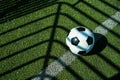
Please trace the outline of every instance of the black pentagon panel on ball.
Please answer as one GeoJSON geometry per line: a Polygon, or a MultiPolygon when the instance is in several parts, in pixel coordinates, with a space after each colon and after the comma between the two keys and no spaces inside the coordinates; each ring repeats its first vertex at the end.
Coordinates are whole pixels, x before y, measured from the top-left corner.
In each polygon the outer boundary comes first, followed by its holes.
{"type": "Polygon", "coordinates": [[[83,27],[78,27],[77,30],[80,31],[85,31],[85,28],[83,27]]]}
{"type": "Polygon", "coordinates": [[[73,37],[71,40],[71,43],[76,46],[78,45],[80,41],[79,40],[77,37],[73,37]]]}
{"type": "Polygon", "coordinates": [[[87,40],[87,44],[90,45],[93,43],[93,38],[89,36],[88,36],[87,40]]]}
{"type": "Polygon", "coordinates": [[[80,51],[77,53],[81,55],[86,53],[86,51],[80,51]]]}

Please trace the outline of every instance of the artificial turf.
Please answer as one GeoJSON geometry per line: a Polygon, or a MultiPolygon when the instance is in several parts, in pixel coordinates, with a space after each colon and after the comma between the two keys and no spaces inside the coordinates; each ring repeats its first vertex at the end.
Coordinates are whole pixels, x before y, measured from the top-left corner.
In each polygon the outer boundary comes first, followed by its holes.
{"type": "MultiPolygon", "coordinates": [[[[85,26],[90,29],[93,30],[99,25],[106,20],[117,11],[119,7],[118,7],[120,3],[119,0],[106,0],[105,2],[101,0],[100,1],[96,0],[87,0],[81,1],[77,3],[77,0],[62,0],[54,1],[54,4],[49,5],[42,8],[43,5],[39,6],[37,6],[41,3],[42,4],[47,4],[48,1],[44,0],[43,1],[43,2],[38,1],[38,5],[36,1],[32,3],[32,0],[29,0],[30,5],[27,5],[27,3],[23,4],[19,7],[17,8],[18,10],[13,9],[13,11],[10,10],[10,12],[6,11],[7,12],[5,16],[3,16],[0,20],[1,21],[0,26],[0,80],[22,80],[27,79],[43,70],[44,68],[56,59],[58,58],[66,52],[68,51],[68,47],[67,49],[65,42],[65,39],[70,29],[79,25],[81,25],[85,26]],[[22,11],[23,9],[23,14],[17,11],[22,11]],[[111,4],[113,6],[111,6],[107,4],[111,4]],[[53,58],[49,56],[57,57],[53,58]],[[31,10],[34,9],[33,11],[31,10]]],[[[120,71],[119,67],[120,67],[119,55],[120,51],[119,37],[120,25],[118,25],[111,31],[113,31],[118,34],[116,35],[115,35],[109,32],[108,33],[105,37],[106,37],[108,43],[106,47],[99,54],[95,54],[87,56],[82,56],[73,62],[69,67],[64,70],[59,74],[55,77],[59,80],[73,80],[79,76],[84,79],[87,80],[95,80],[93,79],[99,80],[105,78],[109,78],[120,71]]],[[[3,7],[2,6],[5,6],[5,3],[10,6],[6,7],[7,8],[15,4],[14,0],[13,0],[9,2],[11,4],[8,4],[6,0],[6,2],[0,6],[0,9],[4,11],[3,7]]]]}

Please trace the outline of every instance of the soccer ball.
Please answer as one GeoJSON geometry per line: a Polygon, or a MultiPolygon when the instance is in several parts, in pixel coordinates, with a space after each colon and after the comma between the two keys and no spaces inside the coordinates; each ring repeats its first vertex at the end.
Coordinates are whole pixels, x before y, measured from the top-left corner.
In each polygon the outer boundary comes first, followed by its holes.
{"type": "Polygon", "coordinates": [[[89,53],[92,49],[94,45],[95,41],[94,35],[88,28],[81,26],[77,26],[79,27],[76,27],[72,29],[71,30],[66,39],[66,43],[67,45],[70,49],[72,53],[79,55],[83,55],[89,53]]]}

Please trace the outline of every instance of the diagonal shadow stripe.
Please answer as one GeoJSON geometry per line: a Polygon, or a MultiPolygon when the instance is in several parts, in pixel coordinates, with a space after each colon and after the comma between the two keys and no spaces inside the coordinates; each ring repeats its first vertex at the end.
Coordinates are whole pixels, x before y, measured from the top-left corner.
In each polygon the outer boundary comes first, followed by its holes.
{"type": "MultiPolygon", "coordinates": [[[[17,27],[9,30],[2,33],[1,34],[1,35],[15,30],[19,28],[26,27],[26,25],[28,25],[32,23],[36,22],[43,19],[54,15],[56,13],[52,13],[54,14],[51,14],[47,16],[41,18],[33,21],[25,24],[17,27]]],[[[37,32],[31,33],[22,37],[15,39],[4,44],[0,45],[0,47],[3,47],[8,45],[19,40],[29,36],[33,34],[40,32],[38,30],[37,32]]],[[[80,23],[81,22],[74,19],[74,18],[69,15],[65,13],[60,13],[60,15],[62,15],[70,19],[76,23],[76,24],[80,25],[85,26],[84,24],[80,23]]],[[[86,27],[87,27],[87,26],[86,25],[86,27]]]]}
{"type": "MultiPolygon", "coordinates": [[[[32,63],[44,58],[45,59],[46,58],[46,54],[43,56],[39,56],[39,57],[29,61],[18,66],[8,70],[4,72],[0,73],[0,77],[4,76],[8,74],[12,73],[12,72],[22,68],[32,63]]],[[[51,40],[47,40],[40,42],[34,45],[24,49],[18,52],[15,53],[22,53],[27,50],[31,49],[38,46],[42,44],[46,44],[45,43],[50,41],[51,40]]],[[[63,45],[65,43],[60,42],[62,41],[57,40],[53,40],[53,42],[57,43],[63,46],[65,46],[66,49],[68,49],[67,46],[63,45]]],[[[57,60],[58,58],[54,56],[49,55],[49,59],[52,59],[57,60]]]]}
{"type": "Polygon", "coordinates": [[[73,4],[71,5],[75,6],[84,0],[78,0],[73,4]]]}
{"type": "MultiPolygon", "coordinates": [[[[72,8],[81,13],[85,16],[90,19],[96,23],[100,25],[102,23],[100,23],[88,15],[82,11],[81,11],[75,7],[72,7],[72,5],[68,3],[63,2],[60,2],[56,4],[63,4],[67,5],[72,8]]],[[[116,33],[112,31],[109,31],[114,34],[116,34],[119,38],[120,36],[120,35],[119,35],[116,33]]],[[[6,33],[7,31],[6,31],[2,33],[0,33],[0,35],[1,35],[6,33]]],[[[107,28],[103,25],[102,25],[104,28],[110,30],[107,28]]],[[[76,22],[78,24],[82,24],[77,21],[76,22]]],[[[12,31],[12,29],[8,31],[8,32],[11,31],[12,31]]],[[[69,15],[64,14],[67,16],[69,15]]],[[[72,18],[73,20],[75,19],[73,18],[72,18]]],[[[49,16],[49,15],[48,14],[48,16],[49,16]]],[[[71,17],[70,16],[70,18],[71,18],[71,17]]],[[[14,29],[13,28],[13,30],[14,30],[14,29]]]]}
{"type": "MultiPolygon", "coordinates": [[[[68,14],[66,14],[66,13],[60,12],[60,14],[66,17],[75,22],[75,23],[82,26],[86,26],[79,21],[78,21],[74,18],[68,14]]],[[[87,26],[86,27],[87,27],[87,26]]]]}
{"type": "Polygon", "coordinates": [[[120,78],[120,72],[111,77],[106,80],[119,80],[120,78]]]}
{"type": "Polygon", "coordinates": [[[44,77],[46,73],[46,67],[48,66],[49,58],[50,55],[51,57],[51,51],[53,43],[54,37],[55,35],[58,22],[60,10],[61,10],[61,4],[59,5],[58,6],[56,14],[54,23],[52,29],[50,37],[50,41],[49,41],[46,53],[46,56],[44,60],[43,67],[42,69],[45,69],[42,73],[43,74],[43,78],[40,80],[44,80],[44,77]]]}
{"type": "Polygon", "coordinates": [[[102,59],[111,66],[118,71],[120,71],[120,67],[119,67],[114,63],[106,57],[103,55],[99,53],[99,54],[96,55],[102,59]]]}
{"type": "MultiPolygon", "coordinates": [[[[59,58],[59,59],[56,60],[58,61],[52,62],[58,66],[56,68],[54,65],[48,66],[51,67],[53,66],[54,68],[54,70],[53,69],[48,72],[46,68],[47,73],[44,75],[41,73],[38,74],[28,78],[25,80],[32,80],[30,79],[34,80],[38,79],[39,80],[43,79],[43,75],[45,77],[47,75],[54,76],[55,76],[55,73],[53,73],[52,75],[48,74],[53,72],[53,71],[55,72],[56,71],[58,67],[60,67],[59,71],[60,69],[61,71],[61,65],[63,69],[64,67],[69,73],[70,71],[70,74],[74,76],[75,79],[78,79],[83,80],[82,76],[78,75],[77,72],[75,72],[72,68],[67,65],[65,61],[59,58]],[[58,63],[60,64],[57,64],[58,63]],[[52,71],[52,72],[51,72],[51,71],[52,71]]],[[[51,80],[51,79],[50,78],[50,80],[51,80]]]]}
{"type": "Polygon", "coordinates": [[[89,68],[95,73],[96,73],[96,76],[97,74],[100,78],[105,79],[107,78],[102,72],[98,70],[93,66],[86,61],[81,57],[78,57],[78,58],[80,61],[81,62],[87,66],[89,68]]]}
{"type": "MultiPolygon", "coordinates": [[[[38,44],[39,45],[41,43],[38,43],[37,44],[31,45],[33,46],[30,46],[19,51],[17,51],[11,54],[4,57],[0,58],[0,62],[7,59],[12,57],[23,52],[24,51],[25,51],[35,46],[38,46],[36,45],[38,44]]],[[[47,30],[51,28],[52,28],[52,26],[48,26],[48,27],[42,29],[35,32],[29,34],[25,36],[24,36],[12,41],[10,44],[23,39],[31,36],[42,32],[43,31],[47,30]]],[[[67,32],[69,32],[69,30],[62,26],[58,26],[56,27],[66,31],[67,32]]],[[[58,42],[63,45],[64,44],[59,41],[54,40],[57,42],[58,42]]],[[[48,41],[48,40],[47,39],[47,41],[48,41]]],[[[45,42],[44,41],[44,43],[45,43],[45,42]]],[[[8,45],[8,44],[7,43],[7,45],[8,45]]]]}
{"type": "MultiPolygon", "coordinates": [[[[102,78],[103,76],[104,78],[104,76],[100,74],[102,78]]],[[[80,59],[81,60],[84,62],[84,60],[80,59]]],[[[86,62],[85,63],[86,65],[86,62]]],[[[92,66],[91,67],[92,69],[92,66]]]]}
{"type": "Polygon", "coordinates": [[[107,45],[119,54],[120,54],[120,50],[116,47],[114,46],[110,43],[107,44],[107,45]]]}
{"type": "MultiPolygon", "coordinates": [[[[29,34],[25,36],[23,36],[10,42],[3,46],[5,46],[15,42],[23,39],[34,35],[42,32],[51,28],[53,26],[49,26],[49,27],[44,28],[35,32],[29,34]]],[[[13,53],[2,58],[0,58],[0,62],[6,59],[14,56],[19,53],[21,53],[21,52],[26,50],[30,48],[30,45],[29,47],[19,51],[13,53]]],[[[32,45],[34,46],[38,45],[36,44],[34,45],[32,45]]],[[[32,46],[31,46],[31,47],[32,47],[32,46]]]]}
{"type": "MultiPolygon", "coordinates": [[[[105,78],[106,78],[101,72],[96,69],[93,68],[92,70],[97,73],[100,77],[105,78]]],[[[86,62],[88,66],[91,68],[94,67],[92,66],[88,63],[86,62]],[[88,65],[88,64],[89,64],[90,65],[88,65]]],[[[86,61],[82,62],[85,63],[85,62],[86,61]]],[[[43,74],[42,72],[41,74],[43,74]]],[[[44,74],[45,74],[45,73],[44,72],[44,74]]]]}
{"type": "Polygon", "coordinates": [[[106,13],[97,8],[84,0],[81,2],[87,5],[87,6],[93,8],[95,10],[108,18],[109,18],[120,24],[120,21],[117,20],[113,18],[106,13]]]}
{"type": "MultiPolygon", "coordinates": [[[[45,70],[42,74],[44,74],[41,76],[46,75],[45,72],[45,70]]],[[[74,72],[74,77],[76,75],[74,72]]],[[[41,78],[44,79],[44,77],[41,78]]],[[[78,75],[77,77],[79,77],[78,75]]],[[[56,22],[56,21],[55,20],[55,22],[56,22]]],[[[49,52],[49,51],[48,50],[48,52],[49,52]]],[[[45,61],[45,63],[46,63],[46,62],[45,61]]],[[[70,68],[69,67],[69,69],[70,69],[70,68]]],[[[72,72],[73,72],[73,71],[72,70],[72,72]]]]}
{"type": "MultiPolygon", "coordinates": [[[[98,74],[101,78],[105,79],[108,78],[101,73],[101,72],[96,69],[92,69],[97,75],[98,71],[100,73],[98,74]]],[[[90,65],[90,68],[93,68],[93,66],[89,64],[88,63],[88,68],[90,65]]],[[[87,64],[87,62],[82,62],[85,63],[87,64]]]]}
{"type": "Polygon", "coordinates": [[[90,16],[84,12],[75,7],[74,8],[71,4],[63,2],[58,3],[60,4],[64,4],[75,10],[83,15],[87,18],[88,18],[94,22],[99,25],[102,25],[100,26],[107,30],[114,35],[119,38],[120,38],[120,35],[117,33],[111,30],[104,25],[99,22],[95,19],[90,16]]]}
{"type": "Polygon", "coordinates": [[[27,26],[25,25],[29,25],[35,22],[37,22],[46,18],[48,18],[55,15],[55,13],[51,13],[53,14],[50,14],[46,16],[40,18],[32,21],[19,26],[8,30],[0,33],[0,36],[8,33],[18,29],[18,28],[22,28],[27,26]]]}
{"type": "Polygon", "coordinates": [[[120,8],[117,7],[111,4],[104,0],[98,0],[110,7],[118,11],[120,10],[120,8]]]}
{"type": "Polygon", "coordinates": [[[108,78],[101,73],[101,72],[94,68],[93,67],[92,65],[91,65],[83,59],[81,58],[79,59],[89,67],[97,74],[102,78],[105,79],[108,78]],[[99,71],[99,75],[98,73],[99,71]],[[92,68],[93,68],[94,69],[92,69],[92,68]]]}
{"type": "MultiPolygon", "coordinates": [[[[90,19],[96,23],[100,25],[101,24],[101,23],[91,17],[82,11],[77,8],[72,6],[71,4],[63,2],[60,2],[56,4],[63,4],[67,5],[72,8],[81,13],[85,16],[90,19]]],[[[119,35],[111,30],[110,31],[110,32],[118,36],[119,38],[120,36],[120,35],[119,35]]],[[[8,31],[1,33],[0,32],[0,36],[2,34],[4,34],[8,31]]],[[[76,20],[77,24],[79,24],[84,25],[82,24],[77,21],[76,20]]],[[[107,28],[103,25],[101,25],[103,27],[109,30],[108,28],[107,28]]],[[[67,15],[66,14],[66,16],[67,16],[67,15]]],[[[11,30],[10,29],[10,31],[11,31],[11,30]]]]}
{"type": "Polygon", "coordinates": [[[1,49],[3,47],[11,44],[23,39],[34,35],[42,32],[46,30],[51,28],[53,26],[49,26],[45,28],[44,28],[32,33],[26,35],[13,40],[2,45],[0,45],[1,49]]]}
{"type": "Polygon", "coordinates": [[[9,7],[6,9],[2,11],[4,12],[0,13],[0,23],[1,23],[12,20],[13,19],[20,17],[27,14],[41,9],[54,5],[56,2],[56,0],[32,0],[34,1],[30,0],[31,1],[25,0],[21,0],[23,1],[16,2],[16,4],[11,6],[12,7],[9,7]]]}
{"type": "MultiPolygon", "coordinates": [[[[30,64],[41,59],[43,59],[47,56],[43,55],[45,56],[39,56],[39,57],[27,62],[22,64],[18,66],[8,70],[2,73],[0,73],[0,77],[4,76],[8,74],[12,73],[12,72],[17,70],[30,64]]],[[[48,57],[51,59],[52,59],[56,60],[57,58],[58,57],[50,56],[48,57]]]]}

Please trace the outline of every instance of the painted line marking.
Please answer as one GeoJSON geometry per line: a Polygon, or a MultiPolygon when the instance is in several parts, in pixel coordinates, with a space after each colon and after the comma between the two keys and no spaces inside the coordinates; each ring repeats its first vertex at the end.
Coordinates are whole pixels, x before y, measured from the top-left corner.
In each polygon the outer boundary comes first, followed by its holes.
{"type": "MultiPolygon", "coordinates": [[[[67,65],[70,65],[77,57],[75,55],[68,51],[69,52],[67,52],[64,54],[57,60],[53,62],[46,68],[45,73],[45,74],[53,77],[57,75],[57,74],[63,70],[64,70],[65,67],[60,63],[60,60],[67,65]]],[[[103,24],[95,28],[96,29],[92,32],[103,34],[101,35],[106,35],[109,30],[111,30],[116,26],[117,26],[118,23],[113,20],[109,18],[110,19],[108,19],[102,23],[103,24]],[[107,29],[102,27],[102,25],[103,25],[109,29],[107,29]]],[[[119,21],[120,21],[120,12],[119,11],[117,12],[113,15],[111,17],[119,21]]],[[[42,74],[42,70],[41,72],[37,74],[40,75],[31,79],[32,80],[41,80],[42,76],[43,78],[42,74]]],[[[43,80],[52,80],[49,78],[45,78],[43,80]]]]}
{"type": "MultiPolygon", "coordinates": [[[[115,26],[117,26],[118,23],[111,19],[109,19],[102,23],[102,25],[99,26],[97,28],[95,28],[94,32],[102,34],[102,35],[106,35],[109,30],[112,30],[115,26]],[[102,25],[104,25],[105,27],[108,28],[108,29],[103,28],[102,25]],[[109,30],[108,29],[109,29],[109,30]]],[[[110,16],[120,22],[120,11],[116,12],[113,16],[110,16]]]]}

